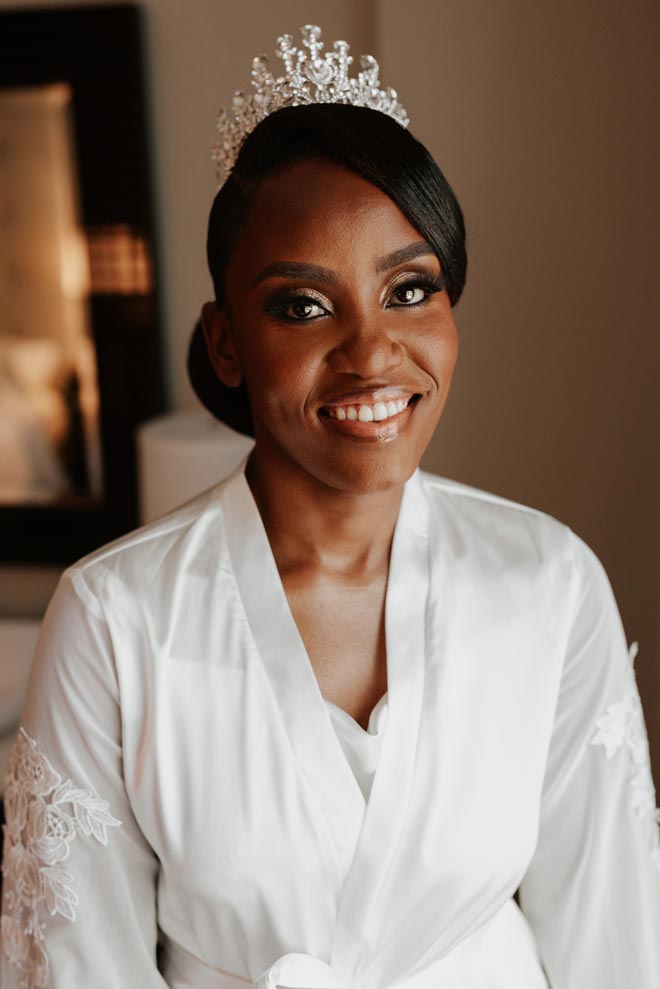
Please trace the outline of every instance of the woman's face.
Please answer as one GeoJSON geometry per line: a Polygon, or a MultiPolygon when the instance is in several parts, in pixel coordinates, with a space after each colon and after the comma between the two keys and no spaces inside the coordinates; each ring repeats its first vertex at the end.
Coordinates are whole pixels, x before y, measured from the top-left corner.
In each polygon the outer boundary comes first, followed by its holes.
{"type": "Polygon", "coordinates": [[[226,305],[222,311],[208,303],[203,312],[203,325],[215,369],[225,384],[235,384],[245,376],[255,427],[257,463],[271,471],[301,472],[321,486],[347,493],[380,491],[403,484],[417,467],[445,404],[457,355],[457,333],[438,258],[390,198],[359,175],[333,164],[313,159],[260,184],[249,216],[242,228],[226,272],[226,305]]]}

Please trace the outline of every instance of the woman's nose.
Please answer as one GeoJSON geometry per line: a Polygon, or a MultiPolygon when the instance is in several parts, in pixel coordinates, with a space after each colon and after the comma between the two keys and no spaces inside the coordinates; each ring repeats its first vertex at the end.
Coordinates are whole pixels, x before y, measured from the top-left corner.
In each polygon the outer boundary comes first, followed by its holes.
{"type": "Polygon", "coordinates": [[[330,368],[337,374],[351,374],[364,378],[378,377],[402,364],[405,356],[404,348],[393,333],[389,332],[376,322],[366,322],[350,327],[341,341],[332,350],[329,357],[330,368]]]}

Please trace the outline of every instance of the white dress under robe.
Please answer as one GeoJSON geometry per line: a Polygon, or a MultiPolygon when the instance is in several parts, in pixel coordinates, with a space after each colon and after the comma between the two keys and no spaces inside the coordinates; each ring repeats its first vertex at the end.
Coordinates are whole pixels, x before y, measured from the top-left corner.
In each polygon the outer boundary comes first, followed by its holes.
{"type": "Polygon", "coordinates": [[[363,795],[365,802],[368,800],[381,749],[387,717],[387,692],[377,703],[371,712],[366,731],[344,710],[327,699],[325,700],[333,725],[346,758],[363,795]]]}
{"type": "Polygon", "coordinates": [[[246,989],[250,984],[325,989],[654,989],[660,988],[660,849],[646,735],[629,653],[607,578],[593,554],[570,530],[544,514],[418,471],[406,486],[394,538],[386,601],[387,685],[375,754],[352,746],[322,694],[291,614],[265,532],[242,470],[174,513],[90,555],[65,573],[47,612],[6,785],[2,987],[65,989],[246,989]]]}

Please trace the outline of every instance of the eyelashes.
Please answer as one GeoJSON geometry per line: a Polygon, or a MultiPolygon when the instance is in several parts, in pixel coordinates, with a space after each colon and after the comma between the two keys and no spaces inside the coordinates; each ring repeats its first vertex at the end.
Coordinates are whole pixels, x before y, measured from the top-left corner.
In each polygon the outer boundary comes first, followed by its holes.
{"type": "MultiPolygon", "coordinates": [[[[305,323],[314,322],[329,313],[326,300],[310,290],[294,290],[284,288],[274,292],[265,302],[265,312],[283,322],[294,323],[305,323]]],[[[419,309],[428,303],[429,299],[446,288],[446,276],[442,271],[437,277],[417,275],[395,285],[388,296],[387,307],[401,309],[419,309]],[[422,292],[422,299],[404,301],[399,297],[404,293],[415,293],[415,289],[422,292]],[[392,299],[399,300],[392,304],[392,299]]]]}
{"type": "Polygon", "coordinates": [[[325,304],[307,291],[292,292],[286,289],[271,296],[266,303],[266,312],[282,321],[291,322],[312,322],[324,315],[328,312],[325,304]],[[313,309],[320,310],[314,314],[308,311],[313,309]],[[299,311],[293,315],[291,314],[295,309],[299,311]]]}
{"type": "Polygon", "coordinates": [[[444,273],[440,273],[436,278],[420,276],[401,282],[394,287],[390,295],[390,299],[397,297],[399,293],[417,290],[423,291],[423,298],[414,302],[410,301],[404,302],[400,300],[399,305],[395,308],[416,308],[426,302],[433,295],[445,289],[446,283],[446,278],[444,273]]]}
{"type": "Polygon", "coordinates": [[[327,313],[325,301],[306,290],[291,291],[288,287],[274,292],[268,299],[265,306],[266,312],[280,321],[292,323],[297,322],[312,322],[319,318],[327,313]],[[303,313],[306,308],[315,308],[321,310],[313,315],[303,313]],[[298,315],[290,315],[294,307],[298,307],[298,315]]]}

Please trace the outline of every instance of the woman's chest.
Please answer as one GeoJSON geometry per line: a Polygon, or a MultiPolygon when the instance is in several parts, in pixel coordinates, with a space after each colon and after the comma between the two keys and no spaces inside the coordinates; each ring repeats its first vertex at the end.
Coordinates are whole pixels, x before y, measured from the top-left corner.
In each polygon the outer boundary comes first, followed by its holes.
{"type": "MultiPolygon", "coordinates": [[[[311,904],[319,885],[338,894],[351,868],[365,818],[365,806],[318,689],[305,677],[288,681],[272,677],[246,640],[230,664],[197,662],[193,657],[171,657],[160,667],[150,710],[139,731],[137,724],[126,726],[125,761],[127,781],[138,819],[172,883],[211,902],[251,901],[276,886],[286,886],[289,895],[311,904]]],[[[386,832],[392,825],[392,808],[406,797],[396,841],[392,845],[392,873],[422,870],[412,888],[421,896],[435,886],[446,893],[458,883],[465,889],[470,872],[480,884],[486,875],[510,876],[523,870],[533,848],[549,727],[549,712],[528,663],[491,643],[489,657],[476,658],[465,639],[464,656],[428,653],[422,663],[421,704],[406,710],[405,695],[396,681],[390,685],[390,696],[399,713],[387,723],[388,742],[381,753],[368,810],[372,830],[386,832]],[[407,748],[413,753],[409,764],[402,770],[396,753],[407,748]]]]}
{"type": "Polygon", "coordinates": [[[284,581],[284,588],[292,615],[302,640],[306,654],[322,695],[344,710],[365,730],[372,710],[387,690],[387,671],[385,621],[385,601],[386,575],[368,581],[348,580],[330,582],[323,580],[301,587],[284,581]]]}

